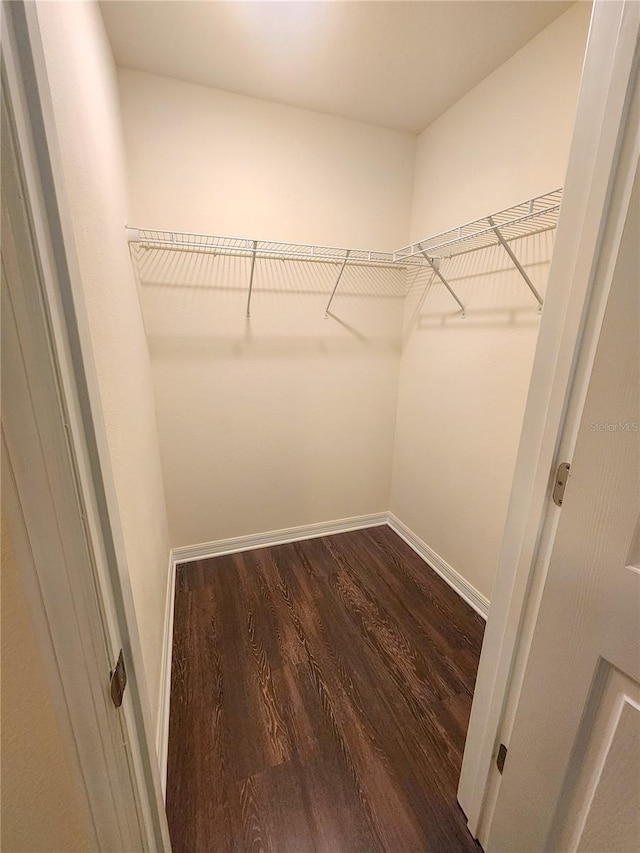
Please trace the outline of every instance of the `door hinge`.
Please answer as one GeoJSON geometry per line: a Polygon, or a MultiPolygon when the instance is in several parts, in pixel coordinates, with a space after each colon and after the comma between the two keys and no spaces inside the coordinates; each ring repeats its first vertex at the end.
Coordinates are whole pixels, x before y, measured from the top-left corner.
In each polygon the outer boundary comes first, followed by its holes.
{"type": "Polygon", "coordinates": [[[496,762],[497,768],[500,774],[503,774],[504,766],[508,750],[506,746],[501,743],[499,747],[496,762]]]}
{"type": "Polygon", "coordinates": [[[123,697],[127,682],[127,675],[124,663],[122,648],[121,648],[115,668],[110,672],[110,693],[114,705],[117,709],[122,705],[123,697]]]}
{"type": "Polygon", "coordinates": [[[556,474],[553,492],[553,501],[557,506],[561,507],[563,503],[564,495],[565,490],[569,474],[570,467],[570,463],[564,462],[559,465],[556,474]]]}

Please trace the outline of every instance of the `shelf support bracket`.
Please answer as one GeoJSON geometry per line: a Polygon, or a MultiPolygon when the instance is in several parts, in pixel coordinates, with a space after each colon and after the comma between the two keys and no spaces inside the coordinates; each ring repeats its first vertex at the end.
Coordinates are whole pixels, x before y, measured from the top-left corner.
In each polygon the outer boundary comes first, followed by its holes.
{"type": "Polygon", "coordinates": [[[439,259],[433,259],[427,255],[426,251],[422,251],[422,254],[435,274],[446,288],[461,309],[461,314],[462,318],[466,318],[466,310],[465,306],[458,297],[442,274],[439,269],[439,259]]]}
{"type": "Polygon", "coordinates": [[[327,305],[325,313],[325,319],[328,319],[329,315],[329,310],[336,292],[348,260],[351,250],[347,250],[347,251],[341,266],[334,286],[327,305]]]}
{"type": "Polygon", "coordinates": [[[487,218],[500,244],[504,249],[536,299],[540,310],[542,309],[543,301],[541,296],[505,239],[491,216],[487,218]]]}
{"type": "Polygon", "coordinates": [[[248,296],[247,301],[247,306],[246,315],[248,319],[250,315],[251,302],[253,286],[255,267],[257,246],[257,242],[255,239],[253,242],[253,250],[252,255],[250,275],[248,296]]]}

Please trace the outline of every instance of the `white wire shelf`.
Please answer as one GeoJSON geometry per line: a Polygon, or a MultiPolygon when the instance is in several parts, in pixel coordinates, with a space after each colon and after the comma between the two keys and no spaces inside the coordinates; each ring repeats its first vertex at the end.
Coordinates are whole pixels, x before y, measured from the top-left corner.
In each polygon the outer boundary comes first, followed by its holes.
{"type": "Polygon", "coordinates": [[[499,245],[505,250],[542,309],[543,299],[509,245],[511,241],[553,229],[557,224],[562,196],[562,188],[496,213],[420,241],[391,253],[368,250],[342,248],[310,244],[290,243],[197,233],[126,227],[127,239],[142,248],[246,257],[251,261],[248,287],[247,316],[250,316],[252,292],[257,258],[288,259],[336,264],[340,268],[326,308],[325,317],[329,317],[329,311],[346,266],[421,267],[426,265],[447,289],[465,317],[466,308],[442,272],[441,261],[457,255],[499,245]]]}
{"type": "Polygon", "coordinates": [[[189,232],[183,232],[127,227],[127,239],[145,249],[158,249],[178,251],[190,251],[216,255],[231,255],[251,258],[255,256],[276,259],[292,259],[316,262],[330,262],[340,264],[346,260],[349,265],[384,266],[422,265],[421,258],[408,258],[406,262],[399,262],[392,253],[358,249],[350,249],[318,245],[256,240],[248,238],[223,236],[189,232]]]}
{"type": "Polygon", "coordinates": [[[498,245],[556,228],[562,196],[562,188],[552,192],[532,199],[491,215],[416,242],[394,252],[394,259],[399,263],[406,263],[412,258],[428,256],[433,259],[438,258],[442,259],[473,251],[498,245]],[[503,239],[499,238],[497,230],[503,239]]]}

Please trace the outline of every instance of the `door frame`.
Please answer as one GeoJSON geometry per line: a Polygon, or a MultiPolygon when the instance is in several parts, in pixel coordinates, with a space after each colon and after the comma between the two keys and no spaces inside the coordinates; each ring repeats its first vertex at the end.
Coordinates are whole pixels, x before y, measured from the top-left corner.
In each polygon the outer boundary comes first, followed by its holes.
{"type": "Polygon", "coordinates": [[[54,513],[60,528],[81,518],[91,563],[91,583],[87,585],[87,563],[66,558],[64,583],[53,581],[47,560],[47,533],[40,494],[30,486],[28,461],[35,437],[17,423],[17,412],[3,411],[3,470],[7,486],[3,503],[21,560],[19,566],[37,638],[51,674],[50,685],[71,761],[78,773],[97,849],[113,849],[113,837],[131,838],[131,827],[137,825],[145,850],[170,851],[170,844],[141,650],[85,304],[58,147],[50,89],[35,3],[16,1],[2,4],[2,76],[3,116],[15,141],[22,205],[30,233],[20,250],[32,253],[38,288],[12,294],[25,310],[15,311],[19,347],[31,355],[31,364],[44,365],[57,376],[55,394],[39,393],[39,370],[31,368],[26,377],[32,398],[36,434],[49,437],[62,424],[66,439],[57,452],[46,455],[46,475],[54,485],[73,475],[76,499],[55,506],[54,513]],[[118,712],[109,702],[109,672],[99,651],[107,642],[113,669],[119,648],[123,648],[128,680],[123,704],[118,712]],[[120,714],[121,742],[110,742],[105,733],[114,727],[109,714],[120,714]],[[120,748],[127,756],[128,778],[122,778],[123,763],[112,760],[108,750],[120,748]],[[125,802],[117,793],[134,787],[136,802],[125,802]]]}
{"type": "Polygon", "coordinates": [[[627,122],[631,94],[638,68],[640,4],[632,0],[596,0],[593,8],[561,211],[509,504],[477,680],[457,797],[466,815],[471,832],[484,846],[488,837],[501,777],[495,764],[499,743],[507,744],[524,673],[560,512],[550,499],[558,464],[571,461],[609,291],[610,276],[595,277],[615,189],[616,201],[614,236],[620,237],[633,183],[633,172],[623,162],[637,155],[640,133],[627,122]]]}

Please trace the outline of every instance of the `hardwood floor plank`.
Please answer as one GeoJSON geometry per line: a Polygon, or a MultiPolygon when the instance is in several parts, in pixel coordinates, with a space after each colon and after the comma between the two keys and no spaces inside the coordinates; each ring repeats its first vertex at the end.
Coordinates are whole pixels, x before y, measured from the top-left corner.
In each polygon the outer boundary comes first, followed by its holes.
{"type": "Polygon", "coordinates": [[[167,809],[174,851],[273,851],[277,853],[409,853],[421,851],[477,851],[455,798],[484,622],[398,537],[386,526],[198,561],[177,568],[172,676],[167,809]]]}
{"type": "MultiPolygon", "coordinates": [[[[385,755],[396,776],[399,785],[411,799],[415,813],[427,828],[430,822],[442,820],[438,807],[432,815],[431,806],[434,800],[439,803],[442,795],[454,801],[461,756],[452,750],[435,715],[439,709],[439,703],[418,703],[397,679],[386,685],[384,691],[380,690],[380,666],[373,649],[362,646],[359,655],[356,625],[338,619],[330,633],[337,648],[347,650],[346,661],[335,666],[336,673],[341,673],[344,691],[352,706],[360,714],[363,724],[374,747],[385,755]]],[[[458,827],[454,824],[447,833],[455,838],[458,827]]],[[[440,849],[465,849],[454,846],[450,848],[440,842],[440,849]]]]}
{"type": "Polygon", "coordinates": [[[315,845],[305,812],[303,801],[292,766],[283,764],[264,771],[245,780],[240,787],[240,797],[243,831],[238,851],[268,851],[272,853],[315,853],[315,845]]]}
{"type": "Polygon", "coordinates": [[[182,823],[180,846],[184,850],[231,849],[226,846],[215,847],[217,840],[229,838],[235,834],[236,819],[235,814],[234,780],[230,772],[234,758],[230,743],[225,736],[222,663],[220,653],[221,642],[215,628],[218,621],[211,617],[212,600],[203,587],[183,591],[183,584],[178,584],[181,606],[177,616],[185,616],[186,632],[177,631],[185,639],[175,638],[172,686],[172,695],[184,710],[185,719],[198,720],[198,737],[184,738],[181,727],[177,736],[171,729],[176,719],[170,720],[170,744],[169,764],[175,771],[176,785],[167,786],[167,814],[180,814],[182,823]]]}

